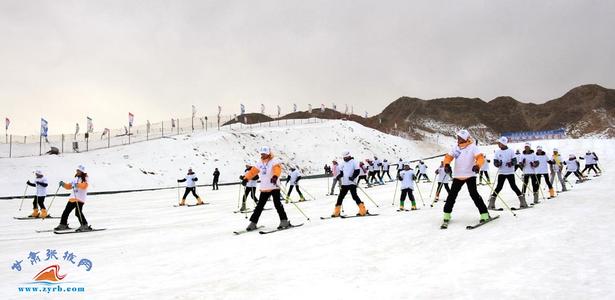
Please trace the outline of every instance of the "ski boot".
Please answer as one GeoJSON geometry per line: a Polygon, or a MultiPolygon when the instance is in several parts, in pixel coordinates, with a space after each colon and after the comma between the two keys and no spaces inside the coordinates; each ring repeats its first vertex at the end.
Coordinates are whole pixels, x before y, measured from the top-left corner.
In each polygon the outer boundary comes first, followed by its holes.
{"type": "Polygon", "coordinates": [[[36,207],[35,209],[34,207],[33,212],[29,217],[35,218],[39,217],[39,211],[36,207]]]}
{"type": "Polygon", "coordinates": [[[332,218],[339,217],[340,217],[341,213],[341,206],[335,206],[334,212],[331,216],[332,218]]]}
{"type": "Polygon", "coordinates": [[[359,206],[359,213],[357,213],[357,216],[364,216],[368,214],[368,212],[365,207],[364,203],[360,203],[359,206]]]}
{"type": "Polygon", "coordinates": [[[39,217],[42,218],[46,218],[48,215],[47,210],[45,209],[41,209],[39,217]]]}
{"type": "Polygon", "coordinates": [[[249,225],[246,229],[246,231],[253,231],[257,229],[257,223],[252,222],[251,221],[249,225]]]}
{"type": "Polygon", "coordinates": [[[179,206],[185,206],[185,201],[187,200],[182,198],[179,203],[179,206]]]}
{"type": "Polygon", "coordinates": [[[246,205],[245,201],[241,203],[243,204],[242,205],[240,209],[240,212],[244,212],[247,211],[246,205]]]}
{"type": "Polygon", "coordinates": [[[200,196],[198,199],[197,197],[197,204],[195,205],[201,205],[205,203],[201,200],[200,196]]]}
{"type": "Polygon", "coordinates": [[[480,219],[479,223],[484,223],[490,220],[491,218],[489,214],[488,213],[484,213],[480,215],[480,219]]]}
{"type": "Polygon", "coordinates": [[[441,229],[447,229],[449,224],[449,222],[451,218],[451,214],[449,213],[444,213],[443,220],[443,222],[440,228],[441,229]]]}
{"type": "Polygon", "coordinates": [[[278,225],[277,229],[286,229],[291,227],[292,226],[290,222],[288,221],[290,220],[281,220],[279,226],[278,225]]]}
{"type": "Polygon", "coordinates": [[[494,210],[496,209],[495,205],[496,197],[495,195],[492,195],[489,200],[489,203],[487,208],[490,210],[494,210]]]}
{"type": "Polygon", "coordinates": [[[533,203],[536,204],[540,203],[539,198],[539,194],[538,192],[534,192],[533,195],[533,203]]]}
{"type": "Polygon", "coordinates": [[[82,224],[76,231],[81,232],[92,231],[91,225],[90,227],[86,222],[86,224],[82,224]]]}
{"type": "Polygon", "coordinates": [[[527,208],[528,206],[525,199],[525,195],[523,194],[518,196],[520,203],[520,208],[527,208]]]}
{"type": "Polygon", "coordinates": [[[66,224],[59,224],[58,226],[53,229],[56,230],[65,230],[69,229],[69,226],[66,224]]]}

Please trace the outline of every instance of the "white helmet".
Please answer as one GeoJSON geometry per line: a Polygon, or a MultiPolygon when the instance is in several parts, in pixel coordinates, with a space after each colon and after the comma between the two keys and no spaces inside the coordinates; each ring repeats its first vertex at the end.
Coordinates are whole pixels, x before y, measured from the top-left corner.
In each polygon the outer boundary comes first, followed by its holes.
{"type": "Polygon", "coordinates": [[[457,132],[457,136],[463,139],[464,140],[468,140],[466,139],[470,138],[470,134],[466,129],[462,129],[457,132]]]}
{"type": "Polygon", "coordinates": [[[261,146],[259,153],[261,154],[265,154],[269,155],[271,152],[269,147],[267,146],[263,146],[262,148],[261,146]]]}

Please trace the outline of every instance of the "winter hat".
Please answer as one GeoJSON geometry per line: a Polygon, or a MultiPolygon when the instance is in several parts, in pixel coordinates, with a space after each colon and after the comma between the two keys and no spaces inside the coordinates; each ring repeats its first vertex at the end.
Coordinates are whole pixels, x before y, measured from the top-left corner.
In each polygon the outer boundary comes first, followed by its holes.
{"type": "Polygon", "coordinates": [[[553,151],[554,152],[558,152],[558,148],[554,148],[553,151]]]}
{"type": "Polygon", "coordinates": [[[37,175],[43,175],[42,171],[40,170],[36,170],[34,173],[37,175]]]}
{"type": "Polygon", "coordinates": [[[265,154],[269,155],[271,152],[269,147],[267,146],[263,146],[262,148],[261,146],[259,153],[261,154],[265,154]]]}
{"type": "Polygon", "coordinates": [[[537,146],[537,150],[542,150],[543,149],[542,146],[538,145],[540,146],[537,146]]]}
{"type": "Polygon", "coordinates": [[[80,164],[77,168],[77,170],[83,172],[81,173],[86,173],[86,169],[85,166],[81,165],[80,164]]]}
{"type": "Polygon", "coordinates": [[[526,142],[525,145],[527,147],[531,147],[531,144],[528,142],[526,142]]]}
{"type": "Polygon", "coordinates": [[[464,140],[468,140],[470,138],[470,134],[467,130],[463,129],[457,132],[457,136],[463,139],[464,140]]]}
{"type": "Polygon", "coordinates": [[[504,145],[507,145],[508,143],[508,138],[503,136],[504,137],[500,137],[498,140],[498,142],[504,145]]]}
{"type": "Polygon", "coordinates": [[[576,158],[574,154],[569,154],[569,159],[573,159],[576,158]]]}
{"type": "Polygon", "coordinates": [[[346,150],[342,152],[342,157],[350,157],[351,155],[350,151],[346,150]]]}

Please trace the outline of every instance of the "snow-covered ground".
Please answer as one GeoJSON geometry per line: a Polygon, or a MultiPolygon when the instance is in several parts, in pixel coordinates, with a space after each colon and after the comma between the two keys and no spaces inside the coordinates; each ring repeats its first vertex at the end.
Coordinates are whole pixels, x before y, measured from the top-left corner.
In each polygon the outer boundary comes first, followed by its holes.
{"type": "MultiPolygon", "coordinates": [[[[614,243],[612,237],[614,203],[610,196],[615,162],[609,151],[615,147],[614,140],[563,140],[541,142],[547,151],[556,146],[565,155],[592,149],[598,154],[605,173],[531,209],[519,211],[516,218],[508,211],[497,212],[502,218],[470,232],[464,226],[477,222],[479,215],[465,189],[460,193],[449,229],[440,231],[442,203],[429,207],[431,183],[419,183],[420,193],[414,192],[421,210],[399,213],[391,203],[399,196],[394,183],[365,190],[379,207],[359,192],[369,210],[381,216],[364,218],[319,220],[333,211],[335,197],[326,197],[327,179],[304,180],[301,186],[317,199],[297,205],[312,219],[308,221],[293,205],[284,205],[292,223],[306,223],[303,227],[268,235],[253,233],[236,236],[231,232],[249,224],[242,214],[234,214],[238,203],[238,186],[221,186],[219,192],[200,187],[199,192],[210,205],[176,208],[177,192],[173,190],[93,196],[88,199],[84,212],[91,225],[107,231],[67,235],[34,232],[57,225],[57,220],[16,221],[12,217],[29,213],[30,201],[23,206],[28,208],[18,213],[19,199],[0,202],[0,256],[5,269],[0,273],[1,299],[35,298],[142,299],[148,298],[179,299],[400,299],[613,299],[615,295],[612,279],[615,275],[614,243]],[[67,273],[66,281],[77,282],[86,288],[85,294],[26,295],[16,289],[49,264],[45,259],[46,249],[57,249],[61,274],[67,273]],[[93,262],[93,269],[89,272],[62,260],[66,250],[93,262]],[[40,251],[41,261],[32,265],[27,258],[29,251],[40,251]],[[15,260],[23,260],[21,272],[10,269],[15,260]]],[[[241,163],[232,164],[230,158],[244,150],[237,140],[213,146],[202,140],[197,151],[192,150],[195,138],[182,141],[185,147],[169,146],[162,141],[146,151],[127,148],[87,156],[21,160],[29,168],[39,165],[71,173],[74,164],[81,161],[92,162],[92,178],[107,189],[108,184],[128,188],[133,184],[147,186],[157,183],[132,173],[146,165],[164,169],[163,184],[178,176],[180,165],[190,164],[195,153],[208,153],[206,157],[230,156],[226,168],[241,169],[241,163]],[[173,151],[174,160],[160,159],[166,151],[173,151]],[[125,168],[126,163],[134,164],[133,168],[125,168]],[[102,161],[112,161],[110,167],[102,161]]],[[[302,139],[282,130],[260,131],[245,151],[252,151],[262,140],[276,148],[289,143],[284,152],[290,158],[293,152],[303,165],[311,160],[315,169],[340,152],[350,140],[368,142],[363,129],[351,123],[338,123],[325,127],[306,127],[300,133],[302,139]],[[337,131],[340,145],[329,141],[337,131]]],[[[432,146],[419,143],[402,144],[401,140],[381,134],[382,143],[406,147],[408,153],[433,154],[432,146]]],[[[14,170],[3,174],[2,189],[14,192],[13,185],[22,184],[11,178],[25,176],[15,163],[14,170]]],[[[276,210],[266,210],[259,223],[273,229],[278,223],[276,210]]],[[[52,216],[60,213],[67,199],[58,197],[50,210],[52,216]]],[[[512,206],[518,205],[512,192],[506,185],[501,196],[512,206]]],[[[346,214],[354,214],[358,209],[349,197],[344,203],[346,214]]],[[[491,188],[482,185],[479,190],[486,200],[491,188]]],[[[368,148],[387,151],[369,140],[368,148]]],[[[357,157],[367,157],[372,152],[364,149],[357,157]]],[[[437,159],[427,162],[433,173],[437,159]]],[[[78,225],[76,217],[72,214],[68,223],[78,225]]],[[[489,157],[494,147],[483,147],[489,157]]],[[[226,134],[213,140],[231,139],[226,134]]],[[[236,178],[237,170],[229,178],[236,178]]]]}

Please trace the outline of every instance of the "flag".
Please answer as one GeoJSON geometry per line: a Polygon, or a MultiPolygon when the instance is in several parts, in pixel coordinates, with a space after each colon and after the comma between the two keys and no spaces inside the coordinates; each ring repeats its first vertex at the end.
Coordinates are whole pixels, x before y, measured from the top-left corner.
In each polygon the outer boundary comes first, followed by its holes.
{"type": "Polygon", "coordinates": [[[243,115],[245,112],[245,106],[242,104],[240,104],[240,115],[243,115]]]}
{"type": "Polygon", "coordinates": [[[348,114],[348,106],[349,105],[345,104],[345,110],[344,114],[348,114]]]}
{"type": "Polygon", "coordinates": [[[366,118],[368,118],[368,113],[366,110],[364,116],[366,118]]]}
{"type": "Polygon", "coordinates": [[[323,114],[325,111],[325,105],[323,104],[321,104],[321,108],[320,109],[323,114]]]}
{"type": "Polygon", "coordinates": [[[293,104],[293,112],[297,112],[297,105],[295,104],[293,104]]]}
{"type": "Polygon", "coordinates": [[[5,130],[8,130],[10,124],[10,120],[9,118],[5,118],[5,130]]]}
{"type": "Polygon", "coordinates": [[[195,117],[197,112],[196,109],[195,105],[192,105],[192,118],[193,118],[195,117]]]}
{"type": "Polygon", "coordinates": [[[79,133],[80,129],[80,127],[78,123],[76,123],[75,132],[75,136],[79,133]]]}
{"type": "Polygon", "coordinates": [[[312,105],[310,104],[308,104],[308,112],[311,113],[312,111],[312,105]]]}
{"type": "Polygon", "coordinates": [[[87,132],[89,133],[93,133],[94,129],[93,128],[93,119],[89,117],[87,117],[87,132]]]}
{"type": "Polygon", "coordinates": [[[133,125],[134,120],[134,116],[133,114],[129,112],[128,117],[129,123],[129,127],[132,127],[133,125]]]}
{"type": "Polygon", "coordinates": [[[48,136],[48,122],[43,118],[41,118],[41,126],[40,135],[46,137],[48,136]]]}
{"type": "Polygon", "coordinates": [[[222,108],[220,107],[222,106],[218,106],[218,119],[220,117],[222,108]]]}
{"type": "Polygon", "coordinates": [[[110,129],[109,128],[105,128],[103,132],[102,136],[109,134],[110,134],[110,129]]]}
{"type": "Polygon", "coordinates": [[[261,114],[265,114],[265,105],[263,104],[261,104],[261,114]]]}
{"type": "Polygon", "coordinates": [[[280,117],[281,111],[281,109],[279,105],[277,105],[277,116],[280,117]]]}

